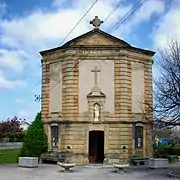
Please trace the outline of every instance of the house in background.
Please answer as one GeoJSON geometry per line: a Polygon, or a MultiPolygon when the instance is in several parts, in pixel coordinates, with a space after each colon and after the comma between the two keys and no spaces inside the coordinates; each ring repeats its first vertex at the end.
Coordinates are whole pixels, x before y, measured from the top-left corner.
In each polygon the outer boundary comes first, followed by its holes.
{"type": "Polygon", "coordinates": [[[20,120],[20,127],[24,130],[22,131],[27,131],[27,130],[30,125],[31,124],[24,119],[22,121],[20,118],[19,122],[20,120]]]}

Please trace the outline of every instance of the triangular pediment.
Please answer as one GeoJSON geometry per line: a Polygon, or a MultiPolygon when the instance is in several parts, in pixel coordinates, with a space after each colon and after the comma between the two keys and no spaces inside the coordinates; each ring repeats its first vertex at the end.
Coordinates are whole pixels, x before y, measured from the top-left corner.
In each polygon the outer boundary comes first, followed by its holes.
{"type": "Polygon", "coordinates": [[[89,37],[82,38],[82,39],[77,42],[76,41],[76,45],[122,45],[122,43],[115,41],[113,41],[113,40],[106,37],[103,37],[102,35],[95,33],[97,34],[94,34],[89,37]]]}
{"type": "Polygon", "coordinates": [[[124,41],[113,36],[98,29],[98,30],[95,29],[91,31],[78,37],[74,39],[73,39],[62,46],[75,46],[73,45],[82,46],[91,46],[100,45],[113,46],[111,45],[125,47],[130,46],[129,44],[124,41]]]}
{"type": "Polygon", "coordinates": [[[124,47],[132,49],[139,52],[139,51],[145,54],[152,56],[156,53],[155,52],[138,48],[132,46],[126,42],[120,39],[105,32],[98,29],[93,29],[93,30],[86,33],[71,40],[67,42],[63,45],[52,49],[42,51],[39,53],[43,56],[47,54],[61,49],[72,48],[77,48],[75,47],[81,48],[85,47],[85,48],[93,46],[91,47],[94,47],[95,46],[99,48],[100,47],[105,47],[122,48],[120,47],[124,48],[124,47]]]}

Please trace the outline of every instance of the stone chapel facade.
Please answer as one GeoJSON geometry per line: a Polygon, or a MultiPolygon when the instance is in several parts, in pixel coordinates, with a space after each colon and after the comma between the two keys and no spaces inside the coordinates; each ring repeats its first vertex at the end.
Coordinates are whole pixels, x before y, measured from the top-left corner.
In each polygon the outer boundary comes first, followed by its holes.
{"type": "Polygon", "coordinates": [[[102,31],[97,26],[94,29],[76,38],[69,41],[60,47],[40,52],[42,59],[42,104],[41,111],[45,129],[48,139],[49,148],[59,151],[69,146],[73,152],[73,161],[77,163],[81,163],[98,162],[103,163],[104,159],[111,161],[120,158],[129,158],[134,155],[144,157],[151,157],[151,137],[153,114],[145,104],[148,103],[152,104],[152,57],[155,53],[152,51],[142,49],[132,46],[126,42],[102,31]]]}

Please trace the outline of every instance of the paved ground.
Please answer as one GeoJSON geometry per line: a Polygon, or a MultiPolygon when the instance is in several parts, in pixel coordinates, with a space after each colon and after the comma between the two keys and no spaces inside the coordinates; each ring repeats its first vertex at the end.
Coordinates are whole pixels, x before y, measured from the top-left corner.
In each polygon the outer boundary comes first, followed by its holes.
{"type": "Polygon", "coordinates": [[[17,165],[0,165],[0,180],[11,180],[15,179],[20,180],[110,180],[108,179],[117,180],[146,180],[144,179],[153,180],[166,180],[170,179],[172,180],[172,178],[167,177],[167,173],[171,171],[172,169],[173,168],[154,170],[148,169],[144,167],[136,168],[138,167],[132,167],[127,170],[129,171],[124,174],[117,174],[112,167],[92,165],[75,167],[72,172],[68,173],[62,172],[62,169],[55,165],[47,165],[43,164],[38,167],[39,168],[30,169],[17,167],[17,165]]]}

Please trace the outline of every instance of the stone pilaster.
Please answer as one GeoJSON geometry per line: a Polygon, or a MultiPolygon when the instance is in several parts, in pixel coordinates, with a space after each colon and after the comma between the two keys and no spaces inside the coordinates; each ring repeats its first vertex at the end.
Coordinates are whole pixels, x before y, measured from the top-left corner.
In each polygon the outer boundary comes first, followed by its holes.
{"type": "Polygon", "coordinates": [[[69,129],[71,126],[68,122],[69,121],[71,121],[78,120],[79,106],[78,85],[79,71],[78,64],[79,60],[77,59],[75,59],[70,56],[70,57],[65,58],[62,64],[63,73],[62,76],[62,121],[67,121],[67,122],[67,123],[63,125],[61,138],[62,137],[61,143],[61,147],[64,148],[69,145],[71,146],[67,140],[67,138],[73,138],[72,134],[71,136],[71,131],[69,131],[69,129]]]}
{"type": "MultiPolygon", "coordinates": [[[[132,102],[131,83],[131,62],[129,61],[124,57],[121,61],[120,68],[121,74],[120,79],[121,83],[120,90],[121,93],[120,98],[120,104],[121,120],[128,121],[132,122],[132,102]]],[[[120,134],[122,143],[124,141],[128,142],[127,143],[126,145],[125,145],[127,149],[126,153],[124,154],[124,158],[128,158],[129,155],[132,154],[132,127],[129,123],[129,125],[121,125],[121,132],[120,134]],[[124,131],[128,133],[126,134],[124,134],[123,136],[124,131]]],[[[124,144],[123,145],[124,147],[124,144]]]]}
{"type": "MultiPolygon", "coordinates": [[[[44,123],[46,123],[49,119],[49,111],[50,95],[50,71],[49,64],[43,61],[42,62],[42,85],[41,102],[41,116],[44,123]]],[[[48,138],[48,143],[50,147],[50,132],[47,124],[44,125],[44,126],[46,134],[48,138]]]]}
{"type": "Polygon", "coordinates": [[[126,58],[123,58],[119,60],[115,60],[115,111],[116,117],[121,119],[122,120],[127,120],[127,121],[131,120],[131,99],[131,68],[130,64],[128,64],[127,60],[124,59],[126,58]]]}
{"type": "Polygon", "coordinates": [[[72,58],[71,57],[64,59],[62,66],[63,70],[62,79],[62,120],[73,120],[74,114],[74,75],[73,71],[74,63],[72,58]]]}
{"type": "Polygon", "coordinates": [[[145,106],[145,113],[148,119],[148,120],[152,121],[153,120],[153,116],[152,111],[150,107],[152,107],[153,103],[152,92],[152,62],[148,61],[149,62],[145,62],[144,67],[145,71],[144,72],[145,86],[144,84],[145,88],[144,87],[145,91],[144,94],[145,106]]]}
{"type": "MultiPolygon", "coordinates": [[[[147,121],[152,122],[153,118],[152,108],[151,110],[150,106],[151,108],[153,104],[152,93],[152,62],[147,60],[144,65],[144,79],[145,85],[144,83],[145,89],[144,95],[145,107],[145,117],[147,121]]],[[[145,140],[146,138],[145,148],[145,152],[146,156],[150,156],[151,154],[151,135],[150,131],[151,125],[146,125],[146,131],[145,136],[146,134],[145,140]]]]}
{"type": "Polygon", "coordinates": [[[79,112],[79,65],[80,61],[79,63],[80,59],[79,61],[76,57],[76,59],[74,59],[74,71],[73,69],[74,75],[74,120],[78,120],[79,112]]]}
{"type": "Polygon", "coordinates": [[[118,60],[114,60],[114,82],[115,94],[114,92],[115,96],[115,115],[117,119],[120,119],[120,61],[118,60]]]}
{"type": "MultiPolygon", "coordinates": [[[[122,59],[119,59],[114,61],[115,77],[115,116],[117,121],[121,121],[119,120],[126,121],[132,121],[132,102],[131,83],[131,64],[126,59],[126,57],[122,57],[122,59]]],[[[119,125],[120,131],[120,135],[119,133],[120,139],[120,145],[119,149],[121,149],[124,145],[127,149],[126,153],[123,154],[123,157],[127,158],[128,156],[132,154],[132,125],[124,124],[125,125],[121,124],[119,125]],[[128,132],[125,134],[123,133],[128,132]]]]}
{"type": "Polygon", "coordinates": [[[149,125],[144,126],[146,127],[146,134],[145,132],[146,138],[145,137],[146,141],[146,145],[145,154],[146,157],[150,157],[151,155],[151,144],[152,146],[151,141],[151,132],[150,134],[151,126],[149,125]]]}
{"type": "MultiPolygon", "coordinates": [[[[127,106],[128,113],[128,117],[129,121],[133,122],[132,121],[132,74],[131,63],[132,62],[128,61],[128,69],[127,67],[128,75],[130,76],[128,76],[130,84],[128,90],[127,88],[127,93],[128,91],[127,98],[129,95],[129,106],[127,106]]],[[[129,134],[128,149],[128,157],[131,157],[133,154],[133,135],[132,128],[132,124],[130,124],[128,125],[129,129],[129,134]]]]}

